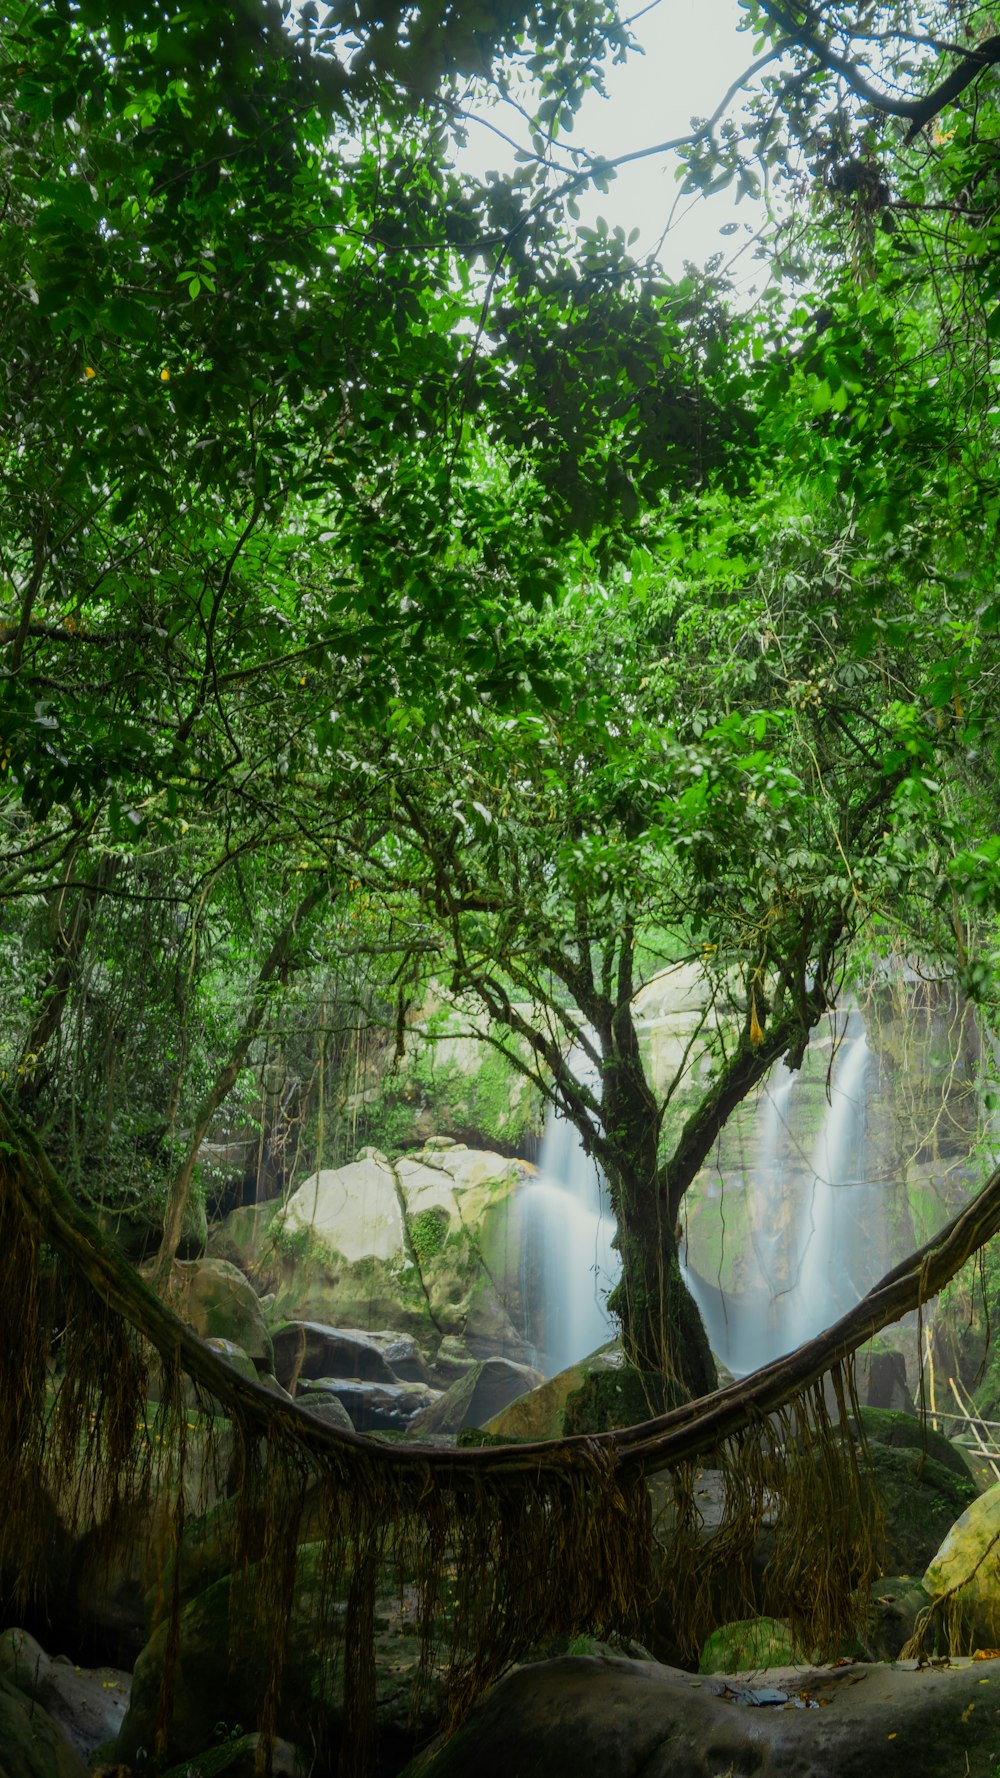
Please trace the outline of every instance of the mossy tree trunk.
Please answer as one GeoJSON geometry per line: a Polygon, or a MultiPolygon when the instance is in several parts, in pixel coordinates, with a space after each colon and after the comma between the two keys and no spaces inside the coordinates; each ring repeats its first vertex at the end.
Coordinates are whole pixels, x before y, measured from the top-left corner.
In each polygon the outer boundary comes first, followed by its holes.
{"type": "Polygon", "coordinates": [[[686,1076],[686,1059],[666,1096],[655,1094],[647,1075],[634,1014],[636,930],[628,919],[607,939],[587,941],[585,915],[580,916],[581,932],[572,949],[548,950],[546,968],[573,996],[571,1010],[534,986],[548,1017],[532,1017],[511,998],[499,974],[478,966],[464,974],[496,1025],[504,1026],[522,1040],[523,1048],[506,1050],[510,1064],[527,1074],[579,1131],[585,1151],[599,1163],[608,1181],[623,1275],[609,1302],[620,1321],[626,1354],[640,1371],[659,1374],[696,1398],[716,1387],[716,1372],[703,1322],[680,1270],[677,1229],[682,1202],[732,1113],[782,1056],[797,1067],[812,1029],[830,1002],[839,964],[844,922],[835,914],[820,932],[804,930],[795,954],[775,959],[764,952],[748,972],[744,1007],[731,1006],[716,1021],[717,1067],[666,1158],[661,1153],[662,1120],[672,1092],[686,1076]],[[573,1071],[566,1038],[581,1046],[593,1071],[590,1082],[573,1071]],[[735,1029],[727,1041],[723,1029],[730,1018],[735,1029]]]}

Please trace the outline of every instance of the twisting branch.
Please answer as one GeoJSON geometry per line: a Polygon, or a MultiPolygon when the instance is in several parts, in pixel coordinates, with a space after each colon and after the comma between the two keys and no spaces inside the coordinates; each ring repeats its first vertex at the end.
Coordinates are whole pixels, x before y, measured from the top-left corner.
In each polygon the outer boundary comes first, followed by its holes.
{"type": "Polygon", "coordinates": [[[651,1474],[702,1457],[736,1434],[787,1404],[885,1328],[932,1299],[982,1246],[1000,1231],[1000,1167],[978,1193],[934,1238],[885,1275],[870,1293],[830,1329],[787,1356],[722,1389],[633,1428],[527,1444],[480,1448],[443,1449],[414,1443],[405,1449],[335,1428],[240,1375],[180,1320],[111,1247],[92,1218],[73,1201],[53,1170],[34,1135],[5,1102],[0,1099],[0,1188],[14,1191],[44,1240],[171,1364],[178,1362],[187,1374],[263,1435],[287,1416],[303,1444],[318,1456],[352,1447],[404,1486],[411,1482],[415,1500],[423,1500],[429,1488],[469,1488],[492,1478],[538,1475],[539,1466],[556,1461],[564,1473],[590,1474],[595,1454],[603,1452],[620,1472],[651,1474]]]}
{"type": "Polygon", "coordinates": [[[964,61],[928,93],[918,98],[896,96],[877,87],[867,80],[855,63],[835,51],[814,32],[807,21],[797,22],[793,14],[773,0],[760,0],[761,10],[795,43],[816,57],[822,66],[841,77],[855,94],[881,113],[911,120],[905,139],[908,144],[947,105],[951,103],[988,68],[1000,62],[1000,35],[994,35],[972,48],[959,50],[964,61]]]}

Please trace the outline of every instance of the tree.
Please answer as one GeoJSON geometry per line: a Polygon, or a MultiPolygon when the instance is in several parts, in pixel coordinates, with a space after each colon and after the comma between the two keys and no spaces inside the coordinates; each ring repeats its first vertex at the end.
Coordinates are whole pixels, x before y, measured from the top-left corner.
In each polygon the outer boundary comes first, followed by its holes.
{"type": "Polygon", "coordinates": [[[797,1067],[812,1028],[841,990],[853,941],[866,924],[936,893],[937,854],[949,823],[926,786],[931,769],[954,770],[952,741],[931,735],[902,698],[919,665],[905,621],[894,646],[890,614],[910,610],[905,573],[890,573],[881,589],[890,639],[867,661],[841,643],[856,604],[854,540],[832,540],[791,497],[766,554],[754,567],[738,545],[765,532],[749,502],[734,533],[732,503],[698,503],[699,603],[653,547],[635,551],[629,575],[601,589],[590,584],[539,625],[571,653],[563,704],[549,711],[472,713],[457,704],[434,732],[403,728],[396,758],[388,757],[396,808],[386,840],[354,866],[369,890],[398,912],[419,901],[418,931],[438,934],[442,954],[431,965],[485,1036],[572,1121],[608,1178],[624,1269],[615,1305],[630,1355],[643,1370],[678,1378],[696,1394],[710,1385],[711,1363],[677,1266],[676,1229],[683,1198],[732,1111],[782,1056],[797,1067]],[[707,998],[702,1028],[674,1079],[654,1089],[636,1030],[632,999],[650,971],[679,960],[699,965],[707,998]]]}
{"type": "MultiPolygon", "coordinates": [[[[685,1189],[730,1109],[780,1054],[796,1059],[865,922],[954,958],[964,987],[989,993],[989,921],[1000,902],[995,795],[995,177],[989,40],[948,45],[932,25],[899,102],[874,107],[867,87],[897,73],[910,23],[903,9],[747,7],[764,36],[758,136],[747,143],[710,119],[685,139],[691,186],[787,167],[809,192],[774,247],[792,292],[733,322],[717,281],[636,267],[615,232],[572,238],[572,192],[611,169],[553,144],[622,28],[599,4],[518,12],[449,6],[284,15],[270,4],[161,10],[6,1],[0,55],[1,575],[4,1036],[23,1104],[2,1114],[0,1434],[7,1553],[26,1561],[41,1539],[40,1485],[90,1454],[111,1503],[152,1476],[144,1409],[149,1341],[164,1372],[168,1448],[185,1452],[184,1372],[227,1403],[242,1477],[235,1556],[256,1561],[275,1650],[263,1718],[275,1699],[297,1531],[315,1485],[346,1596],[350,1687],[361,1762],[377,1566],[413,1560],[427,1635],[447,1581],[460,1583],[460,1702],[535,1635],[624,1615],[648,1566],[645,1470],[666,1464],[678,1477],[677,1587],[709,1559],[740,1588],[763,1501],[785,1490],[779,1549],[799,1559],[802,1526],[817,1524],[812,1436],[847,1504],[859,1505],[856,1465],[813,1385],[859,1342],[921,1299],[996,1226],[996,1187],[832,1333],[763,1377],[615,1438],[542,1452],[404,1453],[327,1431],[230,1374],[149,1293],[61,1187],[37,1145],[42,1128],[60,1159],[160,1141],[175,1173],[163,1262],[168,1260],[199,1134],[316,939],[379,956],[397,1000],[428,961],[484,1010],[486,1036],[535,1072],[607,1169],[622,1232],[622,1319],[633,1358],[697,1393],[711,1384],[711,1362],[677,1275],[674,1220],[685,1189]],[[712,993],[703,1034],[712,1072],[657,1099],[647,1078],[630,1003],[639,977],[678,958],[698,962],[712,993]],[[501,93],[514,69],[536,76],[540,147],[518,175],[469,192],[451,167],[445,128],[461,126],[463,79],[501,93]],[[683,1538],[694,1505],[684,1465],[720,1445],[740,1496],[710,1559],[683,1538]],[[64,1383],[49,1401],[39,1241],[60,1255],[70,1284],[64,1383]],[[341,929],[350,885],[362,880],[386,911],[377,941],[341,929]],[[172,1032],[165,1105],[123,1090],[172,1032]],[[940,139],[902,141],[920,112],[949,103],[940,139]],[[599,1086],[576,1079],[565,1052],[588,1045],[599,1086]],[[211,999],[224,972],[235,988],[222,1015],[211,999]],[[131,1000],[112,995],[139,956],[131,1000]]],[[[811,1559],[805,1629],[830,1637],[847,1619],[870,1544],[853,1526],[811,1559]]]]}

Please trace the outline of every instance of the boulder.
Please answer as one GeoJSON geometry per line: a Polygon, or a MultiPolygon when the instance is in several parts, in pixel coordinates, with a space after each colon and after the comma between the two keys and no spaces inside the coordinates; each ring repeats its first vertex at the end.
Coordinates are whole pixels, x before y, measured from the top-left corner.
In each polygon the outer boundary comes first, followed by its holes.
{"type": "Polygon", "coordinates": [[[437,1398],[434,1391],[421,1384],[407,1383],[380,1383],[338,1378],[321,1378],[302,1382],[296,1398],[299,1405],[311,1408],[314,1402],[336,1398],[346,1410],[354,1430],[364,1433],[375,1432],[402,1432],[408,1429],[415,1416],[437,1398]]]}
{"type": "Polygon", "coordinates": [[[914,1417],[916,1410],[908,1384],[905,1354],[883,1340],[877,1338],[861,1349],[856,1359],[856,1383],[859,1401],[866,1407],[875,1410],[886,1410],[914,1417]]]}
{"type": "Polygon", "coordinates": [[[206,1259],[175,1262],[167,1298],[171,1307],[202,1337],[230,1341],[259,1363],[259,1367],[272,1373],[274,1369],[271,1339],[256,1295],[240,1269],[224,1260],[206,1259]]]}
{"type": "Polygon", "coordinates": [[[0,1673],[48,1714],[70,1746],[84,1761],[103,1743],[117,1735],[126,1711],[131,1685],[129,1673],[111,1668],[81,1669],[64,1656],[50,1657],[26,1631],[11,1628],[0,1635],[0,1673]]]}
{"type": "Polygon", "coordinates": [[[71,1746],[47,1712],[3,1674],[0,1678],[0,1778],[89,1778],[88,1768],[80,1756],[71,1746]]]}
{"type": "Polygon", "coordinates": [[[308,1178],[289,1199],[279,1220],[283,1241],[293,1243],[298,1235],[306,1242],[317,1243],[351,1263],[367,1258],[391,1260],[405,1252],[403,1213],[396,1178],[385,1156],[373,1149],[362,1150],[355,1162],[336,1169],[322,1169],[308,1178]]]}
{"type": "Polygon", "coordinates": [[[208,1256],[231,1262],[253,1279],[260,1269],[261,1257],[267,1253],[267,1237],[273,1220],[282,1207],[281,1199],[272,1199],[236,1208],[228,1213],[224,1220],[209,1232],[207,1243],[208,1256]]]}
{"type": "Polygon", "coordinates": [[[949,1530],[927,1566],[923,1579],[924,1588],[934,1601],[952,1595],[949,1642],[954,1646],[1000,1648],[1000,1482],[987,1491],[971,1502],[949,1530]]]}
{"type": "Polygon", "coordinates": [[[273,1335],[275,1374],[286,1388],[291,1388],[301,1378],[335,1377],[387,1382],[427,1380],[427,1368],[412,1337],[389,1330],[373,1332],[347,1327],[337,1328],[314,1322],[289,1321],[277,1328],[273,1335]]]}
{"type": "Polygon", "coordinates": [[[323,1420],[328,1424],[343,1431],[353,1432],[355,1428],[347,1409],[334,1392],[316,1388],[298,1396],[298,1405],[323,1420]]]}
{"type": "Polygon", "coordinates": [[[788,1666],[796,1662],[797,1654],[789,1627],[784,1621],[766,1617],[729,1622],[718,1627],[707,1640],[701,1652],[698,1671],[703,1674],[748,1672],[788,1666]]]}
{"type": "Polygon", "coordinates": [[[570,1367],[513,1401],[485,1423],[484,1429],[499,1436],[522,1439],[541,1440],[561,1437],[565,1429],[566,1406],[569,1398],[582,1389],[590,1373],[620,1372],[626,1363],[619,1343],[614,1342],[579,1363],[570,1367]]]}
{"type": "Polygon", "coordinates": [[[540,1372],[501,1358],[491,1358],[476,1363],[431,1404],[424,1407],[412,1420],[408,1429],[416,1438],[429,1434],[456,1433],[466,1427],[482,1427],[511,1403],[536,1388],[541,1382],[540,1372]]]}
{"type": "MultiPolygon", "coordinates": [[[[438,1347],[444,1337],[458,1338],[474,1359],[501,1354],[517,1362],[529,1362],[534,1350],[524,1328],[517,1230],[517,1199],[528,1169],[501,1156],[455,1143],[445,1147],[430,1146],[391,1165],[379,1151],[365,1148],[348,1167],[323,1170],[306,1181],[268,1227],[269,1254],[259,1253],[254,1262],[259,1275],[275,1276],[276,1310],[293,1318],[340,1329],[389,1330],[409,1335],[427,1352],[438,1347]]],[[[419,1365],[412,1363],[405,1375],[419,1380],[419,1365]]]]}
{"type": "MultiPolygon", "coordinates": [[[[237,1587],[227,1574],[189,1601],[181,1615],[180,1646],[166,1749],[167,1761],[188,1760],[213,1743],[219,1722],[250,1728],[257,1720],[265,1677],[261,1633],[242,1583],[237,1587]]],[[[300,1546],[297,1557],[292,1616],[284,1648],[285,1661],[276,1732],[298,1745],[324,1747],[324,1769],[336,1770],[342,1719],[342,1679],[316,1627],[326,1625],[335,1654],[344,1611],[323,1598],[329,1553],[321,1542],[300,1546]]],[[[383,1770],[397,1772],[433,1729],[445,1704],[443,1677],[432,1665],[414,1707],[414,1683],[420,1672],[420,1640],[415,1632],[415,1602],[394,1573],[380,1589],[376,1604],[376,1707],[383,1770]]],[[[167,1641],[167,1622],[160,1622],[136,1663],[130,1705],[117,1743],[117,1758],[135,1764],[140,1747],[153,1747],[167,1641]]],[[[255,1570],[246,1577],[252,1588],[255,1570]]]]}
{"type": "Polygon", "coordinates": [[[626,1658],[570,1658],[520,1668],[494,1688],[450,1742],[421,1768],[421,1778],[530,1778],[720,1778],[729,1773],[761,1778],[882,1778],[885,1774],[925,1778],[993,1778],[1000,1733],[1000,1679],[977,1665],[946,1671],[845,1662],[841,1667],[770,1670],[765,1684],[734,1675],[701,1676],[626,1658]]]}
{"type": "Polygon", "coordinates": [[[252,1382],[258,1382],[258,1370],[248,1353],[240,1346],[231,1340],[219,1337],[211,1337],[206,1340],[206,1345],[235,1370],[241,1376],[252,1382]]]}
{"type": "Polygon", "coordinates": [[[929,1595],[921,1583],[909,1576],[880,1578],[872,1586],[872,1609],[864,1640],[873,1659],[884,1661],[896,1661],[904,1647],[914,1634],[918,1618],[926,1612],[931,1602],[929,1595]]]}
{"type": "Polygon", "coordinates": [[[885,1566],[888,1573],[917,1576],[922,1573],[952,1526],[976,1498],[976,1488],[970,1477],[964,1480],[921,1451],[871,1444],[870,1449],[872,1468],[883,1510],[885,1526],[885,1566]]]}
{"type": "Polygon", "coordinates": [[[860,1412],[861,1429],[869,1444],[881,1444],[926,1455],[965,1482],[974,1479],[965,1452],[943,1434],[930,1427],[912,1411],[892,1411],[864,1405],[860,1412]]]}
{"type": "Polygon", "coordinates": [[[445,1335],[440,1342],[433,1360],[433,1375],[435,1380],[443,1382],[445,1386],[463,1375],[477,1360],[469,1351],[462,1339],[455,1335],[445,1335]]]}

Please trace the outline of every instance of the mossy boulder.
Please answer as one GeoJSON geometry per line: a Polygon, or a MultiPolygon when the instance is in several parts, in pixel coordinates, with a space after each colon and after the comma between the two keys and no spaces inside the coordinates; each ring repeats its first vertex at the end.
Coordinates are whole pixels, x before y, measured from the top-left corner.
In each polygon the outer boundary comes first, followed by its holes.
{"type": "Polygon", "coordinates": [[[970,1647],[1000,1647],[1000,1482],[973,1501],[952,1525],[927,1566],[922,1585],[935,1601],[950,1597],[949,1609],[941,1618],[950,1645],[957,1651],[970,1647]]]}
{"type": "Polygon", "coordinates": [[[210,1257],[223,1259],[235,1265],[251,1279],[268,1277],[266,1262],[269,1229],[282,1206],[279,1198],[235,1208],[208,1235],[207,1252],[210,1257]]]}
{"type": "Polygon", "coordinates": [[[515,1439],[541,1440],[562,1437],[566,1429],[567,1404],[581,1391],[585,1390],[589,1376],[610,1373],[618,1379],[626,1365],[619,1342],[613,1342],[593,1355],[566,1369],[520,1397],[485,1423],[485,1430],[498,1436],[515,1439]]]}
{"type": "Polygon", "coordinates": [[[885,1568],[889,1574],[921,1575],[953,1524],[978,1496],[972,1478],[962,1478],[922,1451],[872,1443],[870,1450],[872,1470],[883,1510],[885,1526],[885,1568]]]}
{"type": "Polygon", "coordinates": [[[640,1371],[629,1364],[609,1369],[585,1367],[582,1384],[565,1400],[564,1429],[566,1435],[600,1432],[640,1424],[689,1399],[688,1393],[679,1382],[667,1380],[659,1373],[640,1371]]]}
{"type": "MultiPolygon", "coordinates": [[[[167,1733],[166,1758],[175,1761],[192,1758],[214,1742],[219,1721],[249,1730],[255,1725],[265,1682],[265,1650],[251,1595],[258,1571],[252,1567],[238,1586],[228,1573],[189,1601],[182,1613],[172,1712],[167,1733]]],[[[297,1745],[324,1748],[324,1761],[335,1771],[343,1721],[343,1690],[339,1651],[344,1619],[343,1607],[326,1597],[327,1550],[321,1542],[298,1547],[292,1616],[284,1643],[284,1670],[276,1731],[297,1745]]],[[[387,1577],[376,1603],[376,1706],[381,1756],[388,1770],[398,1770],[433,1728],[445,1703],[443,1678],[433,1667],[424,1676],[415,1708],[414,1687],[420,1668],[420,1643],[413,1620],[401,1600],[398,1576],[387,1577]]],[[[130,1706],[117,1743],[117,1757],[129,1765],[135,1763],[140,1748],[153,1746],[166,1651],[167,1621],[159,1624],[136,1662],[130,1706]]]]}
{"type": "Polygon", "coordinates": [[[273,1354],[271,1338],[255,1292],[241,1271],[225,1260],[205,1258],[193,1261],[175,1261],[167,1296],[170,1306],[204,1339],[214,1338],[232,1342],[258,1363],[258,1368],[273,1373],[273,1354]]]}
{"type": "Polygon", "coordinates": [[[350,1166],[322,1171],[305,1181],[267,1231],[271,1260],[262,1252],[257,1261],[263,1274],[271,1266],[275,1279],[275,1315],[334,1326],[397,1331],[412,1336],[426,1353],[438,1348],[444,1336],[459,1339],[473,1359],[500,1354],[517,1362],[530,1362],[533,1348],[525,1327],[516,1233],[518,1196],[525,1184],[525,1168],[501,1155],[441,1139],[393,1163],[375,1149],[364,1149],[350,1166]]]}
{"type": "Polygon", "coordinates": [[[861,1430],[869,1443],[924,1453],[938,1464],[966,1482],[974,1479],[964,1452],[942,1433],[928,1426],[925,1421],[910,1413],[863,1406],[860,1411],[861,1430]]]}
{"type": "Polygon", "coordinates": [[[746,1672],[791,1665],[799,1658],[787,1623],[773,1618],[762,1617],[731,1622],[718,1627],[707,1640],[701,1652],[698,1671],[703,1674],[746,1672]]]}

